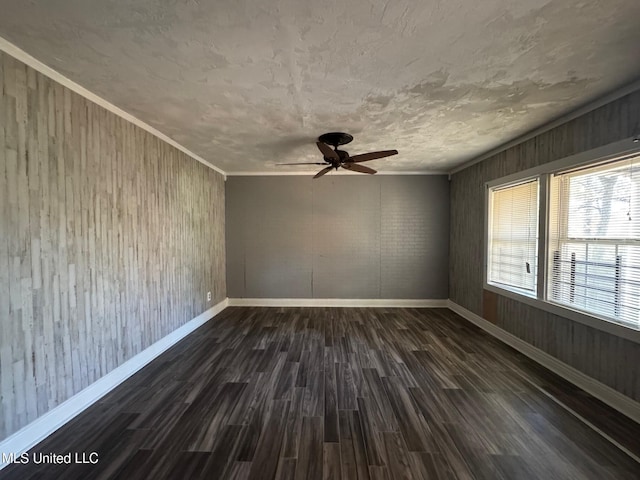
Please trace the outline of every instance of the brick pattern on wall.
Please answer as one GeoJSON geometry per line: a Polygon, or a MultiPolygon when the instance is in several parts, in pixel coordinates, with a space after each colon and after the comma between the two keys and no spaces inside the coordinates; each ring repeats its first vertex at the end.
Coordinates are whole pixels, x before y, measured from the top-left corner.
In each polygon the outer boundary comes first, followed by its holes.
{"type": "Polygon", "coordinates": [[[229,296],[237,298],[304,298],[419,299],[447,298],[448,240],[448,181],[446,176],[376,176],[354,175],[334,176],[330,174],[319,179],[303,176],[230,177],[226,182],[227,216],[227,267],[229,296]]]}
{"type": "MultiPolygon", "coordinates": [[[[485,182],[628,138],[637,133],[640,125],[640,92],[635,92],[469,167],[452,176],[451,191],[450,282],[450,299],[477,314],[482,315],[485,195],[485,182]]],[[[635,399],[640,401],[640,383],[639,378],[640,346],[606,333],[539,310],[499,296],[497,325],[509,332],[562,360],[586,374],[635,399]]]]}
{"type": "Polygon", "coordinates": [[[313,190],[313,273],[312,297],[317,298],[380,298],[380,266],[381,256],[380,245],[382,228],[381,221],[381,186],[377,179],[362,175],[348,177],[326,177],[316,180],[305,179],[300,181],[311,182],[313,190]]]}
{"type": "Polygon", "coordinates": [[[0,51],[0,440],[47,412],[127,360],[226,297],[224,222],[224,177],[148,133],[65,88],[0,51]],[[212,302],[206,302],[206,291],[213,291],[212,302]]]}
{"type": "Polygon", "coordinates": [[[384,186],[381,190],[381,298],[418,298],[430,292],[441,296],[433,298],[444,298],[448,293],[443,283],[442,268],[448,257],[448,236],[449,232],[448,201],[443,204],[442,199],[449,196],[449,181],[425,181],[422,177],[416,176],[397,177],[391,176],[384,179],[384,186]]]}

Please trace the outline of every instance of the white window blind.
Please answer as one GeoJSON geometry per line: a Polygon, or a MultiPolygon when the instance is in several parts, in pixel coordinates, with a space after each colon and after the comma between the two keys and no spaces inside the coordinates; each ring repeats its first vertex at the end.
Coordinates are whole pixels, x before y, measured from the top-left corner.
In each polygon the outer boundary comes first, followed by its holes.
{"type": "Polygon", "coordinates": [[[556,174],[551,177],[549,205],[549,251],[547,285],[547,300],[610,319],[638,328],[640,324],[640,162],[638,157],[587,168],[556,174]]]}
{"type": "Polygon", "coordinates": [[[490,190],[489,247],[488,255],[487,276],[488,282],[495,284],[531,295],[536,293],[537,277],[538,199],[539,183],[537,179],[511,186],[494,188],[490,190]]]}

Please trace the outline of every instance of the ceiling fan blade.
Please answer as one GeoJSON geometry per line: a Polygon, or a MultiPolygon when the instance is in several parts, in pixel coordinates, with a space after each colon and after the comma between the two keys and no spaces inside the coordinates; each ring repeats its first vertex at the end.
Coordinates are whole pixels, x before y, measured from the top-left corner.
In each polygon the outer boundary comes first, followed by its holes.
{"type": "Polygon", "coordinates": [[[338,155],[331,147],[324,143],[320,142],[316,142],[316,144],[326,159],[339,160],[339,156],[338,155]]]}
{"type": "Polygon", "coordinates": [[[324,175],[330,171],[330,170],[334,167],[330,166],[328,167],[327,167],[318,172],[313,178],[318,178],[324,175]]]}
{"type": "Polygon", "coordinates": [[[301,163],[280,163],[274,164],[278,166],[285,165],[327,165],[326,161],[321,163],[317,162],[303,162],[301,163]]]}
{"type": "Polygon", "coordinates": [[[348,160],[348,162],[363,162],[386,157],[398,154],[398,151],[394,149],[394,150],[381,151],[373,152],[351,156],[348,160]]]}
{"type": "Polygon", "coordinates": [[[376,173],[376,170],[374,170],[368,167],[351,163],[352,162],[346,162],[342,164],[342,167],[348,170],[359,172],[361,173],[374,174],[376,173]]]}

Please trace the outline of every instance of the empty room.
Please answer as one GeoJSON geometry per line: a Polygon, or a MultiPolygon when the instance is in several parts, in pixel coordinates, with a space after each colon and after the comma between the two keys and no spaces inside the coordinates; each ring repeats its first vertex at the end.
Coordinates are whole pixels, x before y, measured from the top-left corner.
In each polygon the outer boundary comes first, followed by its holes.
{"type": "Polygon", "coordinates": [[[638,0],[336,1],[79,0],[0,2],[0,479],[299,479],[505,479],[640,479],[640,6],[638,0]]]}

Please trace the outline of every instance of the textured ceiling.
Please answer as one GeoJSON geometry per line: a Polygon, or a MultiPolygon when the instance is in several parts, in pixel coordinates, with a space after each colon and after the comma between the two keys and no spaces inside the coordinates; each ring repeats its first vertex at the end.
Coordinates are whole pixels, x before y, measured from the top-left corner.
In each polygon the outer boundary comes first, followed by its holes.
{"type": "Polygon", "coordinates": [[[179,0],[74,0],[20,1],[0,0],[0,35],[64,75],[144,121],[226,172],[307,171],[317,167],[273,167],[276,162],[320,161],[314,142],[318,135],[328,131],[347,131],[356,137],[347,150],[354,154],[376,149],[399,149],[397,156],[368,163],[374,168],[387,171],[445,171],[618,87],[640,77],[640,0],[449,0],[342,1],[313,0],[179,0]]]}

